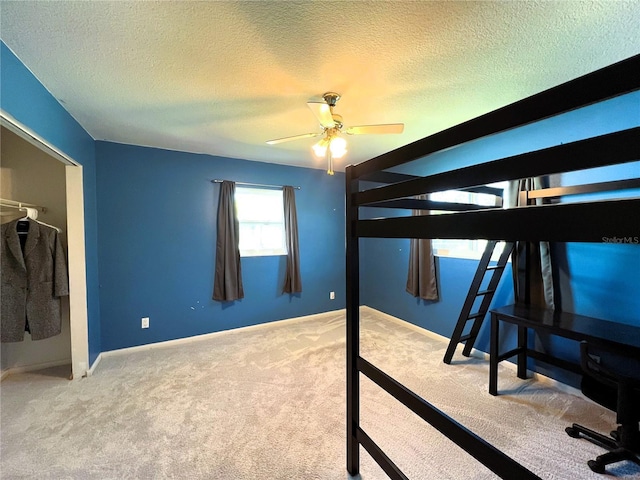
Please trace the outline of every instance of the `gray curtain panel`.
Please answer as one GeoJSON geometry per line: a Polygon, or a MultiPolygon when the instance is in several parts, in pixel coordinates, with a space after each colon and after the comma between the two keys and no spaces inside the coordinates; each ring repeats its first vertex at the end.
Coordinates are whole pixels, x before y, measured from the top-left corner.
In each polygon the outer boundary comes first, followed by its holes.
{"type": "Polygon", "coordinates": [[[286,269],[283,293],[298,293],[302,292],[302,285],[300,273],[299,248],[297,214],[295,200],[295,191],[293,187],[289,186],[283,186],[284,214],[287,252],[286,269]]]}
{"type": "Polygon", "coordinates": [[[217,219],[217,231],[216,254],[213,299],[222,302],[228,302],[244,298],[239,247],[239,225],[234,201],[235,189],[235,182],[223,181],[220,188],[217,219]]]}
{"type": "MultiPolygon", "coordinates": [[[[512,257],[512,267],[515,301],[541,307],[555,309],[555,296],[552,263],[549,242],[517,242],[512,257]]],[[[507,194],[507,207],[523,206],[520,192],[543,188],[547,187],[545,178],[533,177],[509,182],[509,186],[507,194]]],[[[541,199],[536,199],[532,204],[542,204],[541,199]]]]}
{"type": "MultiPolygon", "coordinates": [[[[410,239],[410,246],[409,266],[406,287],[406,291],[413,296],[421,298],[425,300],[435,301],[439,300],[435,262],[432,247],[432,243],[430,239],[410,239]]],[[[413,210],[412,215],[416,216],[429,214],[419,210],[413,210]]],[[[427,199],[426,194],[415,197],[419,199],[427,199]]]]}

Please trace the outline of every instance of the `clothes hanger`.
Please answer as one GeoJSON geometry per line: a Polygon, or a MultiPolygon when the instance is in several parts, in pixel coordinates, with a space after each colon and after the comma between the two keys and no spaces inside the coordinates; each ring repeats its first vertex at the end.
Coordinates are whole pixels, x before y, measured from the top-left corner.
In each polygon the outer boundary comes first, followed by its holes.
{"type": "Polygon", "coordinates": [[[24,217],[19,219],[19,221],[26,221],[30,219],[35,220],[37,221],[38,213],[37,209],[29,207],[21,207],[20,210],[26,211],[26,215],[24,217]]]}
{"type": "Polygon", "coordinates": [[[59,234],[63,231],[59,228],[54,226],[37,220],[38,214],[38,210],[35,208],[27,207],[23,207],[19,210],[26,210],[26,214],[25,217],[19,219],[18,221],[25,221],[32,220],[41,225],[51,228],[55,229],[59,234]]]}
{"type": "Polygon", "coordinates": [[[19,237],[27,237],[29,230],[29,220],[34,218],[33,217],[37,217],[37,210],[32,208],[26,207],[20,207],[19,210],[26,211],[26,215],[23,217],[18,219],[18,222],[16,226],[17,232],[19,237]]]}

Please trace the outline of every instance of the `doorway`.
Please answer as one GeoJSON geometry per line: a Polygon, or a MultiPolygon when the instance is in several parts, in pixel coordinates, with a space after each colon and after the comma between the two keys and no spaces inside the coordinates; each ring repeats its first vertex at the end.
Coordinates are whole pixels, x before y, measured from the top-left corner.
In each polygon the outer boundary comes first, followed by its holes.
{"type": "MultiPolygon", "coordinates": [[[[62,314],[63,322],[61,334],[51,338],[32,342],[29,335],[25,335],[25,341],[2,344],[2,377],[15,373],[68,365],[68,377],[75,380],[88,374],[88,336],[84,226],[84,208],[82,166],[13,119],[6,117],[3,112],[0,121],[2,143],[1,182],[0,197],[5,200],[30,203],[40,207],[39,219],[62,229],[61,238],[66,247],[69,278],[70,296],[62,298],[62,314]]],[[[2,223],[25,215],[15,209],[13,216],[3,208],[2,223]]]]}

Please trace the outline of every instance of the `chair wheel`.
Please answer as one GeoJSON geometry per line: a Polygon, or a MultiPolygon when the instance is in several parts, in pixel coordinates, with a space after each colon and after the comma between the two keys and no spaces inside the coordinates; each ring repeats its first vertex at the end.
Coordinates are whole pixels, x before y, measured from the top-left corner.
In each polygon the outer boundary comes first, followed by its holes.
{"type": "Polygon", "coordinates": [[[593,472],[601,474],[605,473],[605,466],[594,460],[589,460],[587,463],[589,467],[593,472]]]}
{"type": "Polygon", "coordinates": [[[570,437],[575,438],[580,438],[580,434],[579,434],[578,430],[573,427],[567,427],[566,426],[565,431],[570,437]]]}

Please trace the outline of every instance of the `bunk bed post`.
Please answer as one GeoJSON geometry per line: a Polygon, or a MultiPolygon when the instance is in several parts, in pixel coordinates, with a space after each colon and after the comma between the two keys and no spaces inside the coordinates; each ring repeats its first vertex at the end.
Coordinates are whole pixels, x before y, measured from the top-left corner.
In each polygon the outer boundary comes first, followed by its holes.
{"type": "MultiPolygon", "coordinates": [[[[640,54],[628,59],[488,113],[346,169],[346,268],[347,470],[353,477],[359,474],[360,444],[391,479],[400,480],[408,479],[359,424],[359,379],[361,373],[502,479],[541,480],[538,476],[471,431],[359,355],[359,238],[432,238],[504,240],[510,242],[576,242],[608,243],[613,235],[631,243],[640,236],[640,229],[637,220],[640,203],[638,196],[582,202],[562,202],[549,205],[522,205],[514,208],[448,209],[456,213],[447,215],[403,216],[383,216],[373,219],[359,219],[359,206],[410,209],[416,205],[410,197],[424,193],[453,189],[468,189],[498,181],[511,180],[635,162],[640,158],[640,126],[634,123],[631,128],[444,172],[421,176],[386,171],[393,168],[477,139],[522,126],[627,93],[640,91],[640,54]],[[361,181],[387,184],[360,191],[361,181]]],[[[566,187],[571,194],[638,188],[640,178],[630,178],[618,181],[566,187]]],[[[490,393],[495,393],[497,360],[505,356],[491,354],[490,393]]],[[[492,319],[491,352],[497,352],[497,322],[492,319]]],[[[526,280],[525,288],[519,299],[531,303],[530,283],[526,280]]],[[[519,346],[527,344],[526,328],[518,329],[519,346]]],[[[518,375],[526,376],[526,363],[519,358],[518,375]]],[[[539,190],[532,198],[543,198],[539,190]]],[[[530,262],[528,251],[522,261],[530,262]]],[[[518,275],[518,264],[512,267],[518,275]]]]}
{"type": "Polygon", "coordinates": [[[359,372],[357,366],[357,360],[359,355],[359,242],[355,230],[355,226],[358,219],[358,207],[355,203],[355,194],[358,190],[359,182],[353,177],[354,171],[353,166],[347,166],[346,173],[346,322],[347,412],[347,470],[350,475],[355,476],[359,474],[359,442],[356,435],[359,421],[359,372]]]}

